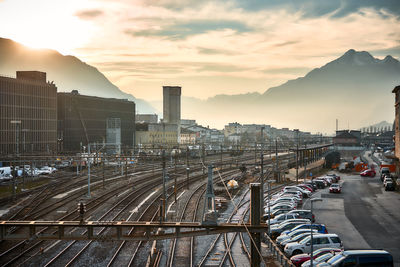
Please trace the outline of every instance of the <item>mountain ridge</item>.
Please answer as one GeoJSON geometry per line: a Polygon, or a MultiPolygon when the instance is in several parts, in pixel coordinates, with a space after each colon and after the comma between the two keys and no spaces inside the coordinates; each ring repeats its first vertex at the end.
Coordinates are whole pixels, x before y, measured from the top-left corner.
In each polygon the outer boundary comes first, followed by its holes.
{"type": "Polygon", "coordinates": [[[56,50],[48,49],[32,49],[12,40],[0,37],[0,73],[10,76],[14,76],[16,71],[21,70],[36,70],[46,72],[48,80],[53,80],[58,88],[58,92],[69,92],[73,90],[78,90],[81,94],[104,97],[127,99],[136,102],[136,110],[143,112],[148,112],[153,113],[157,111],[144,100],[136,98],[132,95],[122,91],[108,80],[106,76],[95,67],[90,65],[76,57],[71,55],[63,55],[56,50]]]}

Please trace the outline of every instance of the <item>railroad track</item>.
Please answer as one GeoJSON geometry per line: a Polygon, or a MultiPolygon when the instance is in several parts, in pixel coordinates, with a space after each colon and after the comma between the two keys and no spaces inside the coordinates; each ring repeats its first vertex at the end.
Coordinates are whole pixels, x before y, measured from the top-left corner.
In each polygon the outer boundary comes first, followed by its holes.
{"type": "MultiPolygon", "coordinates": [[[[36,255],[37,255],[43,251],[41,250],[34,252],[41,244],[45,247],[44,251],[50,249],[49,246],[55,246],[53,243],[46,247],[42,240],[41,242],[30,241],[28,244],[25,242],[21,242],[15,245],[11,248],[1,253],[0,256],[2,258],[2,262],[6,262],[5,266],[19,262],[22,264],[26,263],[29,260],[36,255]],[[24,250],[12,259],[8,255],[17,250],[24,250]],[[28,252],[32,256],[25,257],[28,252]],[[20,260],[24,256],[26,260],[20,260]],[[30,247],[26,248],[27,244],[28,245],[30,247]],[[29,244],[34,243],[36,244],[29,244]]],[[[45,188],[37,194],[30,203],[25,206],[18,215],[14,216],[14,218],[20,217],[25,218],[38,218],[38,215],[44,216],[47,214],[49,214],[56,209],[54,205],[51,208],[48,204],[48,209],[45,207],[39,207],[46,201],[40,201],[43,199],[48,199],[53,196],[60,191],[57,187],[57,191],[52,191],[48,188],[45,188]],[[39,201],[40,204],[34,201],[35,199],[39,201]],[[36,213],[35,217],[32,216],[36,213]]],[[[102,195],[97,198],[92,200],[87,203],[88,214],[94,213],[96,209],[102,205],[104,201],[101,199],[106,199],[112,196],[117,192],[135,183],[139,183],[144,180],[149,179],[150,176],[143,177],[143,175],[139,176],[132,182],[116,188],[102,195]]],[[[158,208],[158,203],[153,202],[147,207],[145,212],[140,216],[139,220],[153,220],[157,214],[158,208]],[[153,213],[153,216],[148,215],[153,213]]],[[[76,215],[76,211],[72,211],[65,215],[57,219],[60,220],[70,219],[74,220],[79,218],[76,215]]],[[[78,190],[80,194],[76,193],[77,194],[69,194],[75,196],[66,201],[64,199],[64,203],[60,203],[60,207],[67,202],[71,202],[83,193],[87,189],[82,189],[82,191],[78,190]]],[[[132,265],[134,259],[136,254],[140,247],[140,243],[136,248],[136,253],[132,254],[131,260],[128,265],[132,265]]],[[[143,168],[141,172],[147,172],[149,173],[154,171],[153,165],[148,168],[143,168]]],[[[75,187],[79,182],[86,183],[86,177],[78,177],[82,180],[76,182],[73,186],[67,188],[75,187]]],[[[223,160],[224,165],[231,163],[232,165],[232,160],[228,158],[223,160]]],[[[177,167],[178,173],[186,173],[185,170],[177,167]]],[[[244,160],[253,159],[253,156],[248,156],[241,159],[244,160]]],[[[103,179],[101,177],[97,179],[92,179],[95,181],[100,181],[103,179]]],[[[117,250],[123,250],[125,242],[123,242],[121,248],[117,250]]],[[[195,168],[194,172],[202,169],[199,168],[195,168]]],[[[193,240],[192,238],[191,245],[193,251],[193,240]]],[[[39,231],[46,231],[46,229],[42,229],[39,231]]],[[[155,176],[155,177],[159,175],[158,171],[155,176]]],[[[161,255],[159,255],[159,260],[161,260],[161,255]]],[[[198,207],[194,210],[197,212],[198,207]]],[[[65,191],[65,188],[60,189],[65,191]]],[[[74,210],[76,208],[74,203],[74,210]]],[[[113,173],[112,169],[110,173],[113,173]]],[[[170,167],[171,171],[173,169],[170,167]]]]}

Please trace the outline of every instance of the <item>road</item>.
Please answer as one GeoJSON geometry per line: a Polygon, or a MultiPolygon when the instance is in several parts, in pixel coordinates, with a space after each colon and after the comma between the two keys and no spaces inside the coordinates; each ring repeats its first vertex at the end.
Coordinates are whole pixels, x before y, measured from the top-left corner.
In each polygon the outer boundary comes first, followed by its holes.
{"type": "MultiPolygon", "coordinates": [[[[341,178],[342,190],[342,194],[329,194],[328,188],[319,190],[313,197],[321,197],[323,201],[314,203],[314,212],[318,223],[322,223],[327,226],[329,233],[337,233],[342,240],[346,249],[383,249],[388,251],[394,256],[395,266],[400,266],[400,194],[397,192],[385,191],[378,175],[374,178],[363,178],[358,175],[344,174],[340,174],[341,178]]],[[[307,201],[305,207],[310,208],[309,201],[307,201]]]]}

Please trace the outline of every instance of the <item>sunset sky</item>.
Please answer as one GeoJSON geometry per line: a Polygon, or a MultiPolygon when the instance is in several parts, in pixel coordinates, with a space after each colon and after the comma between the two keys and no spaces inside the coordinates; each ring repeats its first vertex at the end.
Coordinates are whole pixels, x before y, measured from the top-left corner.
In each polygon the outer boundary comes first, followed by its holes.
{"type": "Polygon", "coordinates": [[[236,94],[250,92],[263,92],[270,87],[304,75],[310,70],[338,57],[350,48],[369,51],[373,56],[381,57],[390,54],[396,58],[400,58],[400,0],[351,0],[307,0],[303,1],[291,0],[211,1],[151,0],[147,1],[103,0],[92,1],[84,0],[59,1],[55,0],[0,0],[0,37],[9,38],[31,47],[55,49],[64,54],[74,55],[103,72],[111,81],[125,91],[137,97],[152,101],[161,99],[160,89],[162,85],[183,85],[183,95],[201,98],[205,98],[219,94],[236,94]]]}

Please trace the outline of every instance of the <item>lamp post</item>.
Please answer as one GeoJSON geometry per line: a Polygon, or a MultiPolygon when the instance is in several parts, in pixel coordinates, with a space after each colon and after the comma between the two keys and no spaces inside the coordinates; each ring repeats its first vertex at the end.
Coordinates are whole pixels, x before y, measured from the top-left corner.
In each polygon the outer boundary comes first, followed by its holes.
{"type": "MultiPolygon", "coordinates": [[[[271,199],[270,194],[271,187],[270,189],[270,184],[276,180],[270,179],[266,181],[268,185],[268,235],[269,237],[271,233],[270,230],[270,220],[271,216],[270,211],[270,203],[271,199]]],[[[263,200],[264,202],[264,199],[263,200]]]]}
{"type": "MultiPolygon", "coordinates": [[[[310,266],[313,266],[313,222],[311,221],[310,233],[311,239],[311,245],[310,262],[310,266]]],[[[320,198],[312,198],[311,200],[310,198],[311,206],[311,214],[313,214],[313,202],[316,201],[322,201],[322,199],[320,198]]]]}
{"type": "Polygon", "coordinates": [[[294,130],[296,133],[296,184],[298,184],[298,157],[299,141],[299,129],[294,129],[294,130]]]}
{"type": "Polygon", "coordinates": [[[265,128],[266,127],[261,127],[261,163],[261,167],[260,172],[261,170],[260,177],[261,196],[260,200],[261,200],[260,206],[261,212],[261,214],[263,214],[264,208],[264,137],[263,132],[265,128]]]}

